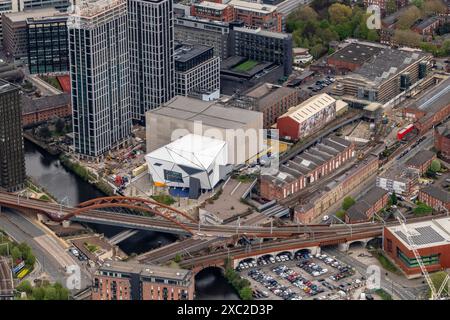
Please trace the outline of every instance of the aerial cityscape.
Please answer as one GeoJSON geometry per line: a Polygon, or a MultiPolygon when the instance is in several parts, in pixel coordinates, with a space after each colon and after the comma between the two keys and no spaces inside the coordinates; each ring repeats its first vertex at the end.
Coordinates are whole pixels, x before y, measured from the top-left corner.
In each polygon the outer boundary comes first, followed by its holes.
{"type": "MultiPolygon", "coordinates": [[[[0,306],[10,300],[216,300],[263,303],[258,306],[269,315],[274,300],[450,300],[450,0],[0,0],[0,306]]],[[[188,302],[178,314],[192,314],[188,302]]]]}

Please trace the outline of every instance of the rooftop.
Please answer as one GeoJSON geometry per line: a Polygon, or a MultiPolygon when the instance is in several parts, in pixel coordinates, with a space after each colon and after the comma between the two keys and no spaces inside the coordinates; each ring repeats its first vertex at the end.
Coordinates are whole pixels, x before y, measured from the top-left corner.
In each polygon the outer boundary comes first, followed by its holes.
{"type": "Polygon", "coordinates": [[[450,101],[450,77],[445,80],[440,82],[439,84],[427,92],[426,94],[422,96],[409,106],[409,107],[418,109],[427,112],[433,113],[439,110],[444,106],[450,101]]]}
{"type": "Polygon", "coordinates": [[[357,43],[352,43],[338,51],[332,54],[329,58],[330,59],[360,64],[361,65],[367,61],[382,50],[382,47],[377,46],[373,46],[357,43]]]}
{"type": "Polygon", "coordinates": [[[186,62],[199,55],[207,51],[212,49],[212,47],[194,43],[187,43],[179,42],[175,44],[174,60],[178,62],[186,62]]]}
{"type": "Polygon", "coordinates": [[[406,183],[419,177],[419,173],[417,169],[410,168],[404,167],[398,165],[390,168],[380,175],[379,176],[381,177],[389,180],[405,182],[406,183]]]}
{"type": "Polygon", "coordinates": [[[433,157],[437,155],[433,152],[429,150],[421,150],[413,157],[409,159],[406,163],[407,166],[411,166],[418,167],[422,165],[433,158],[433,157]]]}
{"type": "Polygon", "coordinates": [[[251,2],[236,0],[232,0],[227,4],[233,5],[236,9],[247,10],[262,13],[269,13],[274,12],[278,9],[277,8],[276,6],[259,3],[251,2]]]}
{"type": "Polygon", "coordinates": [[[63,13],[54,8],[45,8],[41,9],[37,9],[26,11],[14,12],[6,13],[2,14],[7,17],[13,22],[24,22],[28,19],[34,19],[43,18],[60,15],[61,16],[67,16],[67,13],[63,13]]]}
{"type": "Polygon", "coordinates": [[[259,99],[261,105],[272,105],[280,100],[284,97],[293,94],[297,92],[295,89],[281,86],[275,85],[268,83],[262,83],[248,90],[245,94],[247,96],[255,99],[259,99]]]}
{"type": "Polygon", "coordinates": [[[256,34],[262,36],[280,39],[287,39],[291,37],[292,37],[292,35],[287,33],[275,32],[266,30],[259,28],[253,29],[255,28],[243,27],[234,27],[233,30],[239,32],[247,33],[252,34],[256,34]]]}
{"type": "Polygon", "coordinates": [[[22,95],[22,111],[24,114],[31,113],[44,110],[58,107],[68,105],[71,103],[71,98],[70,94],[62,93],[62,94],[47,96],[35,99],[33,99],[25,95],[22,95]]]}
{"type": "Polygon", "coordinates": [[[298,105],[290,108],[287,112],[278,118],[289,117],[296,121],[300,123],[308,119],[331,105],[337,101],[326,93],[321,93],[323,94],[316,95],[310,98],[298,105]]]}
{"type": "Polygon", "coordinates": [[[204,7],[213,9],[218,10],[223,10],[227,8],[229,6],[226,4],[218,3],[207,1],[202,1],[201,3],[193,4],[197,7],[204,7]]]}
{"type": "Polygon", "coordinates": [[[381,50],[370,59],[365,62],[361,67],[351,74],[350,73],[349,77],[353,76],[360,77],[367,81],[371,82],[378,85],[394,76],[402,71],[413,63],[421,59],[427,55],[422,52],[416,51],[410,51],[387,48],[381,50]]]}
{"type": "Polygon", "coordinates": [[[179,281],[188,280],[187,277],[191,271],[183,269],[178,269],[166,267],[162,267],[154,265],[148,265],[132,262],[123,262],[115,261],[104,263],[99,269],[99,271],[113,272],[117,273],[134,274],[139,274],[142,276],[155,277],[155,276],[179,281]]]}
{"type": "MultiPolygon", "coordinates": [[[[445,217],[440,219],[413,223],[407,223],[407,228],[412,239],[417,249],[418,249],[441,245],[450,245],[450,218],[445,217]]],[[[408,242],[405,232],[401,225],[388,227],[388,230],[396,236],[407,248],[411,250],[411,246],[408,242]]]]}
{"type": "Polygon", "coordinates": [[[357,201],[353,206],[348,209],[347,214],[351,220],[359,220],[362,218],[367,219],[366,212],[371,207],[388,193],[387,191],[379,187],[373,187],[365,194],[360,198],[357,201]]]}
{"type": "Polygon", "coordinates": [[[8,92],[14,90],[19,88],[13,84],[10,83],[2,79],[0,79],[0,93],[3,93],[8,92]]]}
{"type": "Polygon", "coordinates": [[[422,30],[426,28],[436,22],[440,20],[439,19],[437,16],[432,16],[420,21],[414,26],[412,27],[422,30]]]}
{"type": "Polygon", "coordinates": [[[438,199],[444,203],[450,203],[450,193],[441,188],[434,186],[428,186],[424,188],[419,191],[426,193],[434,198],[438,199]]]}
{"type": "Polygon", "coordinates": [[[203,125],[226,129],[238,129],[260,117],[262,113],[235,107],[226,107],[215,101],[205,101],[190,97],[180,96],[176,96],[161,107],[147,112],[148,115],[157,115],[164,116],[185,121],[202,121],[203,125]]]}
{"type": "Polygon", "coordinates": [[[215,160],[217,156],[221,151],[222,149],[226,148],[226,143],[225,141],[204,136],[192,134],[188,134],[162,147],[153,151],[146,155],[147,158],[159,159],[176,163],[183,166],[192,167],[203,170],[208,169],[215,160]]]}

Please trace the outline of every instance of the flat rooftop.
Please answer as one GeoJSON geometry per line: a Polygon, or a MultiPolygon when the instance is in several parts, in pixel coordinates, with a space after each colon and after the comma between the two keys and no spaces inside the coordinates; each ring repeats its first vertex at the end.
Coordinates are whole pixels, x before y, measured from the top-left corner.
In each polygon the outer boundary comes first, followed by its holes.
{"type": "Polygon", "coordinates": [[[46,18],[54,16],[66,16],[67,18],[68,14],[67,13],[63,13],[58,10],[54,8],[45,8],[41,9],[35,9],[27,11],[16,12],[4,13],[3,15],[7,17],[13,22],[24,22],[28,19],[33,19],[46,18]]]}
{"type": "Polygon", "coordinates": [[[398,165],[390,168],[380,175],[379,176],[386,179],[395,181],[399,181],[407,183],[411,180],[417,179],[419,177],[419,173],[417,169],[409,168],[398,165]]]}
{"type": "Polygon", "coordinates": [[[130,274],[140,274],[141,276],[154,277],[160,277],[165,279],[169,279],[181,281],[186,280],[187,276],[191,273],[189,270],[182,269],[178,269],[166,267],[162,267],[154,265],[148,265],[132,262],[124,262],[114,261],[105,263],[98,269],[98,271],[130,274]]]}
{"type": "Polygon", "coordinates": [[[269,13],[277,11],[277,7],[272,5],[269,5],[261,3],[251,2],[236,0],[231,0],[228,4],[233,6],[237,9],[243,10],[247,10],[265,14],[265,13],[269,13]]]}
{"type": "Polygon", "coordinates": [[[223,10],[227,8],[229,6],[226,4],[218,3],[207,1],[202,1],[202,2],[195,4],[193,4],[197,7],[203,7],[218,10],[223,10]]]}
{"type": "Polygon", "coordinates": [[[410,51],[387,48],[381,50],[370,59],[365,62],[361,67],[351,74],[363,77],[369,81],[377,84],[385,81],[397,74],[401,72],[407,67],[426,56],[425,53],[417,51],[410,51]]]}
{"type": "MultiPolygon", "coordinates": [[[[406,224],[410,235],[417,249],[443,245],[450,245],[450,218],[446,217],[440,219],[406,224]]],[[[410,251],[412,248],[408,242],[406,233],[401,225],[386,228],[396,236],[410,251]]]]}
{"type": "Polygon", "coordinates": [[[212,49],[213,48],[209,46],[192,43],[177,42],[176,41],[175,46],[174,58],[176,62],[182,62],[180,63],[186,62],[199,55],[207,51],[212,49]]]}
{"type": "Polygon", "coordinates": [[[260,100],[262,104],[272,105],[279,101],[284,97],[297,92],[295,89],[276,85],[268,83],[263,83],[256,86],[248,90],[245,94],[245,96],[260,100]]]}
{"type": "Polygon", "coordinates": [[[254,121],[262,114],[259,112],[233,107],[226,107],[215,101],[205,101],[190,97],[180,96],[176,96],[161,107],[147,112],[154,115],[164,116],[185,121],[202,121],[203,125],[226,129],[234,129],[241,128],[245,125],[254,121]]]}
{"type": "Polygon", "coordinates": [[[379,53],[382,49],[382,47],[376,46],[371,46],[363,44],[356,43],[352,43],[332,54],[329,58],[330,59],[346,62],[354,63],[362,65],[365,62],[372,58],[375,54],[379,53]]]}
{"type": "Polygon", "coordinates": [[[280,39],[287,39],[293,36],[291,34],[285,33],[275,32],[261,29],[261,28],[254,29],[246,27],[234,27],[233,30],[239,32],[247,33],[250,34],[254,34],[262,36],[280,39]]]}

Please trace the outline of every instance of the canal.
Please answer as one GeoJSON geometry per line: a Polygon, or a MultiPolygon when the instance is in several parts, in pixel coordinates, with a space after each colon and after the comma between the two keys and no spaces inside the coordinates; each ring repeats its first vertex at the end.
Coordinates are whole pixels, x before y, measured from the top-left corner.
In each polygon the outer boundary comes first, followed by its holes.
{"type": "MultiPolygon", "coordinates": [[[[58,157],[54,156],[37,146],[26,140],[25,141],[25,156],[27,175],[31,177],[35,182],[44,188],[58,200],[66,204],[73,206],[90,199],[104,196],[103,193],[71,172],[65,169],[60,163],[58,157]]],[[[237,294],[224,277],[220,269],[213,268],[209,268],[200,272],[196,278],[196,285],[197,299],[238,299],[237,294]]],[[[139,254],[169,243],[176,241],[177,237],[171,234],[155,232],[148,232],[142,231],[120,243],[120,248],[129,255],[133,253],[139,254]]],[[[110,237],[122,231],[122,228],[100,225],[94,225],[92,224],[88,226],[97,232],[105,234],[105,236],[110,237]]]]}

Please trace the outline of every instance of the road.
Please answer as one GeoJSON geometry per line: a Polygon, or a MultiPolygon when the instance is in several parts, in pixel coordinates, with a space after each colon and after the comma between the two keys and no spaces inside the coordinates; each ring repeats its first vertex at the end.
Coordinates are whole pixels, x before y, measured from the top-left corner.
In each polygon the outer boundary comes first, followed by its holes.
{"type": "MultiPolygon", "coordinates": [[[[14,212],[8,209],[4,208],[0,214],[0,224],[5,232],[18,243],[25,242],[30,246],[42,270],[54,281],[59,281],[64,286],[66,286],[66,280],[68,276],[65,272],[64,265],[78,264],[61,246],[57,241],[49,236],[40,228],[27,219],[20,213],[14,212]]],[[[82,274],[81,281],[81,287],[83,288],[91,284],[90,276],[82,266],[81,269],[82,274]]]]}
{"type": "MultiPolygon", "coordinates": [[[[380,287],[388,293],[393,294],[403,300],[414,300],[418,299],[418,296],[422,290],[421,288],[406,287],[400,284],[393,281],[387,277],[391,277],[389,272],[381,271],[380,287]]],[[[333,248],[323,248],[321,251],[329,255],[334,256],[339,260],[347,264],[351,265],[361,274],[367,276],[367,268],[368,266],[359,261],[345,253],[333,248]]]]}

